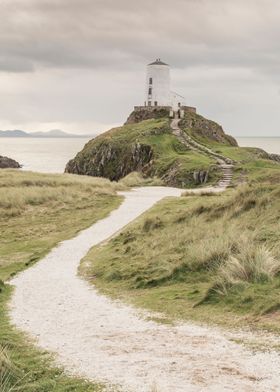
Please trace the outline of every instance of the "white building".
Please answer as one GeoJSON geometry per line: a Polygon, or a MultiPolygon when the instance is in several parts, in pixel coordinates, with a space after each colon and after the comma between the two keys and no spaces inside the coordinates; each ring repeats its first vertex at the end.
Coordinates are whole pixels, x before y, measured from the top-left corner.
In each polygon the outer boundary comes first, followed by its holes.
{"type": "Polygon", "coordinates": [[[173,110],[178,110],[178,108],[185,105],[185,101],[184,97],[170,90],[170,69],[169,65],[163,62],[159,58],[154,62],[150,63],[147,67],[146,81],[145,100],[145,106],[159,106],[172,107],[173,110]]]}

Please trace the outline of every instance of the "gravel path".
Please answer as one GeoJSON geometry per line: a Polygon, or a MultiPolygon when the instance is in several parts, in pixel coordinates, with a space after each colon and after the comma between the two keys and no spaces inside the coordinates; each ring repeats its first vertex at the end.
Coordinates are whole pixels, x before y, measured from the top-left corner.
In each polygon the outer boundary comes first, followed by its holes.
{"type": "Polygon", "coordinates": [[[16,326],[33,337],[39,346],[56,354],[57,362],[65,367],[70,373],[97,381],[103,381],[110,385],[120,385],[123,391],[142,392],[156,391],[161,392],[215,392],[226,391],[256,392],[280,391],[280,359],[277,353],[253,353],[229,340],[227,336],[217,329],[202,327],[190,323],[174,326],[159,325],[151,321],[146,321],[138,311],[126,305],[113,301],[102,295],[77,276],[77,269],[81,260],[92,246],[107,239],[149,208],[156,202],[166,196],[179,196],[181,191],[171,188],[151,187],[138,189],[124,194],[126,199],[121,206],[108,217],[100,221],[71,240],[63,242],[41,261],[33,267],[25,271],[12,281],[16,287],[11,303],[11,319],[16,326]]]}

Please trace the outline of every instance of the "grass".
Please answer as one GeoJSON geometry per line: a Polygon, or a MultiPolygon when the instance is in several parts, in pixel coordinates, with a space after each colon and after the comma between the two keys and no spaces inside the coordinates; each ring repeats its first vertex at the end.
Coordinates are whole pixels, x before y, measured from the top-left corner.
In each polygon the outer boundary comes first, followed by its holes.
{"type": "MultiPolygon", "coordinates": [[[[119,180],[134,171],[142,172],[143,177],[153,179],[157,178],[166,185],[188,188],[201,187],[195,181],[193,172],[202,171],[209,171],[208,184],[216,184],[222,176],[221,170],[215,158],[201,152],[189,149],[174,136],[170,127],[170,118],[150,119],[116,128],[102,134],[87,143],[83,149],[67,166],[67,170],[76,173],[81,173],[96,176],[101,176],[115,180],[119,180]],[[137,156],[141,149],[141,157],[137,156]]],[[[278,170],[280,164],[268,159],[270,158],[263,150],[255,148],[243,148],[236,146],[235,140],[230,136],[226,135],[220,125],[195,113],[185,113],[185,117],[180,122],[181,129],[201,144],[207,146],[217,153],[229,158],[235,162],[234,169],[234,183],[238,184],[246,181],[257,180],[269,171],[273,172],[278,170]]]]}
{"type": "Polygon", "coordinates": [[[158,204],[119,235],[101,247],[94,247],[86,257],[80,271],[92,280],[99,289],[108,294],[142,307],[163,313],[163,317],[169,319],[190,319],[230,326],[251,325],[257,328],[266,328],[279,332],[280,311],[280,253],[279,249],[280,225],[279,185],[275,185],[275,176],[271,182],[241,186],[236,190],[231,189],[222,194],[202,197],[194,195],[177,199],[166,199],[158,204]]]}
{"type": "Polygon", "coordinates": [[[123,185],[126,187],[134,187],[155,186],[164,186],[164,184],[162,180],[161,180],[157,177],[152,178],[150,177],[145,177],[139,172],[132,172],[123,178],[119,181],[119,184],[123,185]]]}
{"type": "Polygon", "coordinates": [[[120,199],[115,195],[115,190],[122,187],[117,184],[111,183],[107,180],[82,176],[66,175],[50,175],[31,173],[20,171],[5,170],[0,172],[0,213],[1,235],[0,260],[0,279],[4,281],[16,273],[37,261],[60,241],[74,236],[77,231],[87,227],[116,207],[120,199]]]}
{"type": "Polygon", "coordinates": [[[215,152],[229,158],[235,162],[234,171],[234,183],[237,184],[246,182],[257,181],[262,182],[267,180],[266,176],[279,176],[279,163],[268,159],[268,154],[260,148],[246,147],[239,147],[229,144],[230,136],[227,141],[228,136],[224,137],[221,133],[221,127],[217,124],[211,121],[210,122],[198,115],[191,113],[187,113],[186,118],[181,121],[181,128],[190,136],[195,140],[205,146],[211,149],[215,152]],[[221,140],[218,142],[215,138],[215,134],[219,136],[221,140]],[[210,133],[209,127],[210,123],[212,128],[210,133]]]}
{"type": "Polygon", "coordinates": [[[26,337],[10,325],[8,313],[8,302],[12,292],[12,288],[8,283],[9,278],[38,261],[56,245],[61,241],[72,237],[79,231],[86,228],[106,215],[120,204],[122,198],[116,195],[116,190],[124,187],[103,179],[70,175],[49,175],[9,170],[1,170],[0,175],[0,213],[1,235],[0,260],[0,390],[4,392],[12,391],[29,392],[98,392],[103,390],[103,386],[67,376],[63,370],[54,366],[51,355],[36,349],[26,337]]]}
{"type": "Polygon", "coordinates": [[[110,130],[88,142],[82,151],[78,153],[71,165],[73,170],[78,169],[79,172],[91,175],[97,175],[101,169],[104,177],[118,180],[123,177],[123,173],[128,174],[131,172],[140,169],[133,166],[132,152],[137,142],[145,147],[146,151],[153,151],[153,155],[152,162],[145,162],[145,151],[142,152],[143,164],[141,170],[145,177],[160,178],[163,183],[188,188],[196,185],[193,176],[193,172],[197,170],[210,170],[209,182],[215,182],[219,178],[219,174],[215,168],[215,161],[214,160],[195,151],[190,150],[180,143],[175,136],[171,133],[169,118],[146,120],[136,124],[131,124],[110,130]],[[103,159],[99,156],[103,151],[103,158],[110,154],[110,158],[99,170],[97,162],[103,159]],[[95,156],[95,163],[92,163],[95,156]]]}
{"type": "Polygon", "coordinates": [[[17,382],[18,374],[17,370],[11,360],[9,356],[8,351],[5,347],[0,347],[0,382],[1,390],[2,392],[6,392],[11,391],[13,387],[11,386],[16,386],[17,382]]]}
{"type": "Polygon", "coordinates": [[[168,174],[171,173],[171,177],[176,176],[176,185],[187,188],[194,186],[193,172],[197,170],[210,170],[210,174],[209,183],[212,183],[216,181],[218,176],[211,169],[214,164],[214,160],[195,151],[186,149],[176,138],[176,137],[169,133],[165,133],[161,135],[149,135],[144,138],[144,142],[152,146],[152,147],[155,152],[155,160],[154,175],[164,180],[168,178],[168,174]]]}
{"type": "Polygon", "coordinates": [[[273,252],[265,247],[264,245],[256,245],[252,242],[245,242],[239,250],[237,254],[230,256],[220,267],[217,272],[218,279],[213,289],[223,295],[227,295],[232,287],[241,283],[241,282],[252,283],[259,283],[271,281],[280,273],[280,259],[274,257],[273,252]]]}

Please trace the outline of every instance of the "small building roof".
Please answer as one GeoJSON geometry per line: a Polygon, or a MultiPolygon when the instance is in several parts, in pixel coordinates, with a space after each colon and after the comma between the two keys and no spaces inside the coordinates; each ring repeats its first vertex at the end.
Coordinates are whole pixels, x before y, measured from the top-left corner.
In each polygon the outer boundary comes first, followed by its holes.
{"type": "Polygon", "coordinates": [[[163,65],[168,66],[168,64],[167,64],[163,62],[162,62],[160,58],[157,58],[159,59],[155,59],[157,60],[147,65],[163,65]]]}

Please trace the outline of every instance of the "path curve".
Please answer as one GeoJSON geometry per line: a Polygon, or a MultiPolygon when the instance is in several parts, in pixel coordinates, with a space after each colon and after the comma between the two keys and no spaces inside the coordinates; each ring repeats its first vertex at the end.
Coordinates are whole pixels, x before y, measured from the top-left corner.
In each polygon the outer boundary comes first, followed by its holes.
{"type": "Polygon", "coordinates": [[[142,392],[212,392],[229,391],[256,392],[279,391],[280,378],[279,374],[280,359],[277,353],[253,353],[232,342],[220,331],[216,329],[203,327],[190,323],[174,326],[160,325],[144,319],[135,308],[111,300],[100,294],[86,282],[77,276],[77,269],[81,260],[92,246],[106,240],[165,196],[179,196],[182,191],[172,188],[156,187],[138,188],[125,194],[125,202],[109,216],[83,231],[74,238],[63,242],[49,253],[42,261],[19,275],[12,282],[16,287],[12,298],[10,315],[13,323],[19,328],[33,337],[39,346],[56,354],[57,361],[69,372],[95,381],[104,381],[109,385],[116,384],[121,385],[123,391],[142,392]]]}

